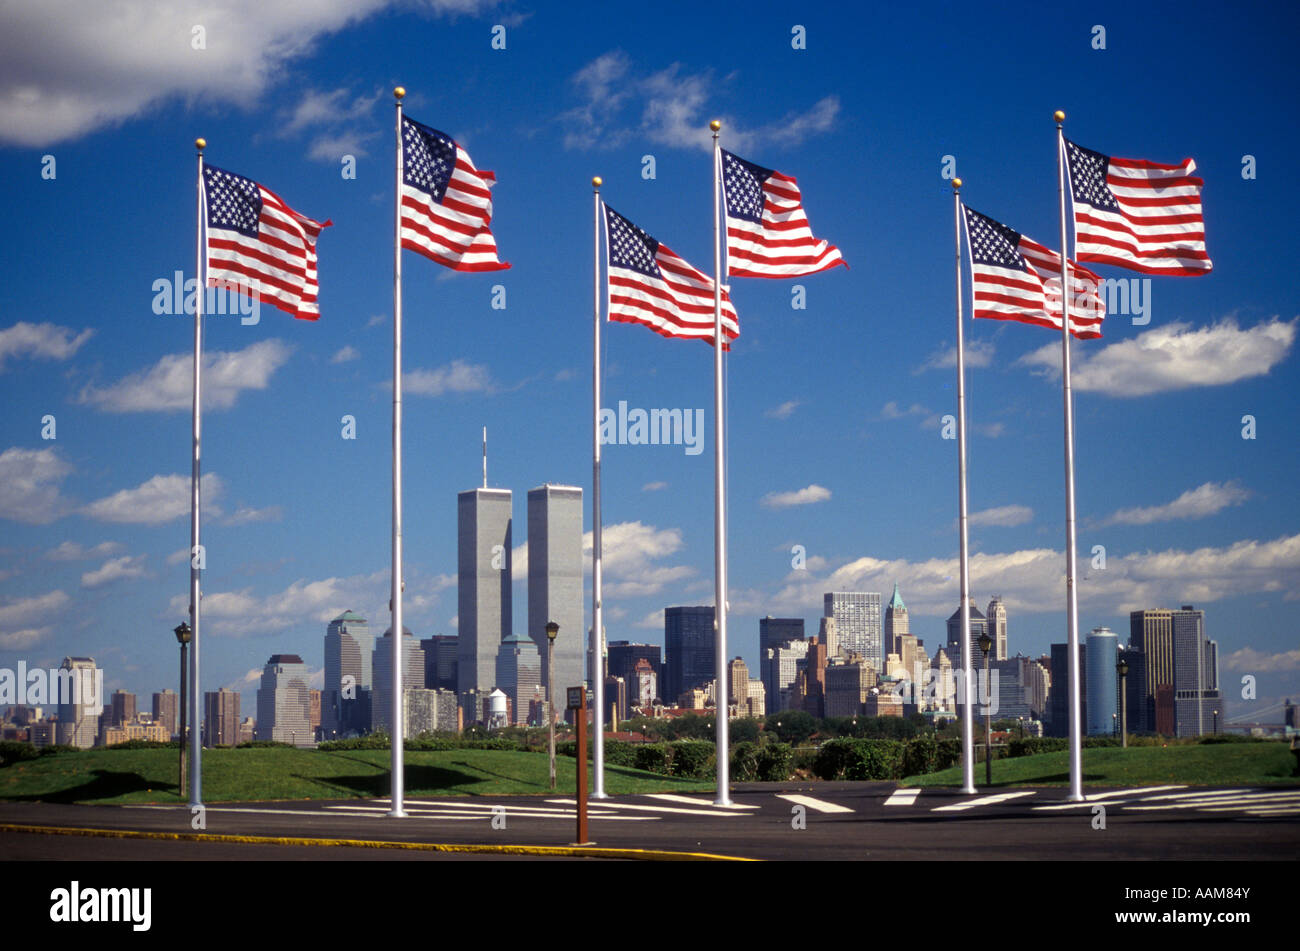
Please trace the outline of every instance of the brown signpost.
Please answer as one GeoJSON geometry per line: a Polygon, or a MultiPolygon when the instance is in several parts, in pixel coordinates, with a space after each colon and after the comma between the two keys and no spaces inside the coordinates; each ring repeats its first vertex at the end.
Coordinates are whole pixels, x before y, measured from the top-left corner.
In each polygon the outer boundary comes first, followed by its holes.
{"type": "Polygon", "coordinates": [[[569,687],[567,691],[567,708],[573,712],[577,730],[576,768],[577,840],[573,844],[577,846],[587,846],[595,844],[589,840],[588,831],[587,800],[586,717],[585,690],[581,687],[569,687]]]}

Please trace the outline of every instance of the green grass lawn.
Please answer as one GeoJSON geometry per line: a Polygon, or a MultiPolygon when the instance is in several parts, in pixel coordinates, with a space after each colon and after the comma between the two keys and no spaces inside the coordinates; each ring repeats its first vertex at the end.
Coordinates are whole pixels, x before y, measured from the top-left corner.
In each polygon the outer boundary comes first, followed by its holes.
{"type": "MultiPolygon", "coordinates": [[[[335,799],[388,796],[390,752],[385,750],[323,752],[285,748],[211,749],[203,753],[203,797],[205,802],[292,799],[335,799]]],[[[0,799],[73,803],[174,803],[180,801],[177,792],[178,752],[174,749],[100,750],[54,754],[0,768],[0,799]]],[[[548,758],[544,753],[466,749],[446,751],[408,751],[405,755],[406,795],[411,796],[549,794],[548,758]]],[[[713,789],[713,783],[680,779],[606,764],[606,792],[614,794],[713,789]]],[[[561,755],[557,759],[557,794],[573,795],[576,781],[576,760],[561,755]]]]}
{"type": "MultiPolygon", "coordinates": [[[[1180,784],[1195,785],[1246,785],[1299,784],[1296,757],[1285,743],[1258,743],[1186,745],[1166,747],[1094,748],[1082,750],[1083,784],[1088,785],[1128,786],[1180,784]]],[[[1069,754],[1067,750],[1010,759],[993,760],[993,785],[1069,785],[1069,754]]],[[[902,782],[909,786],[961,786],[961,767],[957,766],[940,772],[908,777],[902,782]]],[[[981,759],[975,763],[976,785],[984,785],[985,765],[981,759]]]]}

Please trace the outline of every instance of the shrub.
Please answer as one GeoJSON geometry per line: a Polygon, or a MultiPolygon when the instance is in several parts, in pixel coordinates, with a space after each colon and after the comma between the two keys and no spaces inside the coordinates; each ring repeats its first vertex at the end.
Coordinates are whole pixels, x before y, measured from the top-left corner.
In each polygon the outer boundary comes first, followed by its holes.
{"type": "Polygon", "coordinates": [[[635,754],[636,746],[628,742],[606,739],[604,745],[604,756],[606,765],[613,765],[623,767],[635,767],[635,754]]]}
{"type": "Polygon", "coordinates": [[[790,778],[793,766],[792,748],[788,744],[780,743],[772,743],[761,747],[758,752],[757,773],[757,780],[764,782],[785,782],[790,778]]]}
{"type": "Polygon", "coordinates": [[[38,749],[28,742],[7,740],[0,742],[0,767],[6,766],[16,762],[35,759],[41,755],[38,749]]]}
{"type": "Polygon", "coordinates": [[[739,742],[733,746],[731,754],[730,765],[731,778],[736,781],[747,782],[757,780],[759,767],[759,748],[757,744],[752,742],[739,742]]]}
{"type": "Polygon", "coordinates": [[[633,766],[638,769],[665,775],[669,775],[670,755],[669,745],[663,743],[638,745],[635,750],[633,766]]]}
{"type": "Polygon", "coordinates": [[[671,743],[671,759],[669,765],[670,775],[686,778],[708,779],[714,776],[715,748],[713,743],[701,740],[679,740],[671,743]]]}
{"type": "Polygon", "coordinates": [[[115,750],[160,749],[171,748],[176,748],[177,744],[170,741],[158,741],[139,739],[130,739],[118,743],[107,746],[104,748],[115,750]]]}
{"type": "Polygon", "coordinates": [[[931,736],[920,736],[912,739],[905,746],[901,771],[904,776],[916,775],[934,772],[938,769],[937,765],[939,757],[939,743],[931,736]]]}

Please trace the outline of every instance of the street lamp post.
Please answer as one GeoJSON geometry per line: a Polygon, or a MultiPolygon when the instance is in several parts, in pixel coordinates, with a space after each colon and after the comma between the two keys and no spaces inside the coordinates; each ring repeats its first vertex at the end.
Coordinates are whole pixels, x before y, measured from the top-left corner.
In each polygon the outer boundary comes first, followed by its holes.
{"type": "Polygon", "coordinates": [[[1120,681],[1120,724],[1121,748],[1127,748],[1126,694],[1126,678],[1128,671],[1128,663],[1121,658],[1116,666],[1120,681]]]}
{"type": "Polygon", "coordinates": [[[985,688],[986,750],[986,785],[992,786],[991,767],[991,708],[991,685],[989,681],[989,655],[992,645],[992,640],[986,632],[980,636],[978,644],[984,657],[985,688]]]}
{"type": "MultiPolygon", "coordinates": [[[[556,789],[555,728],[554,705],[554,682],[553,653],[555,641],[559,628],[558,622],[550,621],[545,628],[548,646],[547,661],[547,700],[546,705],[548,725],[549,745],[549,783],[552,790],[556,789]]],[[[579,756],[584,755],[579,750],[579,756]]]]}
{"type": "Polygon", "coordinates": [[[1217,720],[1219,712],[1216,708],[1213,712],[1214,721],[1213,719],[1213,733],[1217,735],[1217,720]]]}
{"type": "Polygon", "coordinates": [[[186,648],[191,639],[192,633],[188,623],[183,622],[173,630],[180,648],[180,683],[178,735],[179,745],[179,794],[182,800],[185,796],[185,777],[186,703],[186,648]]]}

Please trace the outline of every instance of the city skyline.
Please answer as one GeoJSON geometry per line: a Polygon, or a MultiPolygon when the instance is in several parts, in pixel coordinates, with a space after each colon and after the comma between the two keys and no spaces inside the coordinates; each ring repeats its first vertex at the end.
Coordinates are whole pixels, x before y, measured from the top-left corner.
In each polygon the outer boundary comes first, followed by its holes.
{"type": "MultiPolygon", "coordinates": [[[[1286,107],[1283,39],[1220,16],[1212,32],[1141,13],[1111,11],[1109,50],[1091,49],[1088,22],[1061,11],[987,12],[978,23],[933,22],[920,11],[801,14],[810,45],[792,51],[787,23],[699,12],[699,33],[668,39],[647,10],[613,28],[581,5],[511,23],[507,51],[491,51],[486,6],[454,19],[405,12],[311,26],[270,19],[267,36],[306,30],[292,59],[253,43],[246,54],[280,82],[242,89],[200,73],[184,97],[144,97],[125,112],[63,116],[40,110],[0,122],[6,207],[41,228],[3,238],[9,277],[0,330],[0,527],[0,666],[56,666],[63,656],[95,656],[107,683],[143,697],[176,681],[173,629],[186,613],[190,322],[158,311],[156,283],[193,268],[193,137],[207,135],[212,162],[263,182],[305,213],[336,221],[320,238],[321,321],[309,326],[263,306],[258,323],[211,317],[204,346],[214,361],[204,433],[206,553],[202,692],[236,688],[251,711],[262,660],[276,652],[300,654],[319,687],[323,626],[349,608],[387,628],[389,289],[393,181],[387,89],[404,82],[410,115],[450,133],[496,174],[494,231],[510,272],[454,277],[407,256],[407,626],[420,637],[459,633],[456,492],[479,482],[481,426],[493,437],[489,485],[520,493],[547,480],[590,490],[590,176],[605,176],[604,197],[700,268],[709,264],[707,120],[722,117],[724,147],[798,177],[813,228],[840,248],[851,268],[803,279],[807,307],[795,309],[786,283],[733,281],[741,333],[729,358],[731,655],[759,672],[758,620],[767,614],[816,622],[825,591],[904,592],[912,632],[934,653],[957,599],[955,443],[942,437],[944,415],[955,412],[949,155],[973,204],[1043,240],[1056,233],[1050,111],[1065,108],[1070,138],[1114,154],[1199,163],[1213,274],[1186,281],[1099,268],[1104,277],[1134,279],[1147,313],[1108,316],[1101,339],[1076,345],[1080,632],[1102,625],[1123,633],[1129,611],[1197,605],[1220,651],[1221,689],[1232,716],[1248,711],[1238,681],[1256,675],[1260,705],[1300,692],[1288,594],[1300,587],[1300,502],[1293,494],[1296,300],[1283,249],[1291,242],[1283,162],[1296,133],[1270,123],[1239,124],[1239,102],[1262,116],[1286,107]],[[1016,104],[953,97],[977,49],[1008,58],[1034,93],[1016,104]],[[1196,60],[1198,96],[1154,113],[1131,95],[1155,71],[1172,72],[1196,60]],[[887,40],[891,32],[926,35],[951,54],[924,68],[887,40]],[[881,62],[863,70],[858,37],[879,40],[881,62]],[[735,56],[742,47],[771,53],[762,72],[735,56]],[[725,28],[734,39],[729,53],[704,38],[725,28]],[[356,178],[340,175],[344,155],[356,159],[356,178]]],[[[1058,338],[1040,328],[967,321],[973,588],[977,602],[1002,594],[1016,648],[1037,657],[1065,638],[1058,338]]],[[[672,444],[604,447],[607,640],[660,640],[665,606],[712,603],[711,460],[672,444]]],[[[708,347],[606,324],[606,405],[691,410],[709,405],[708,347]]],[[[55,40],[101,29],[97,14],[46,31],[48,58],[26,66],[38,81],[67,63],[55,40]]],[[[526,577],[514,572],[503,634],[527,634],[526,577]]],[[[590,498],[585,499],[582,630],[590,624],[590,498]]],[[[100,71],[119,76],[142,50],[126,37],[100,71]]],[[[505,558],[521,559],[528,540],[520,517],[505,558]]]]}

